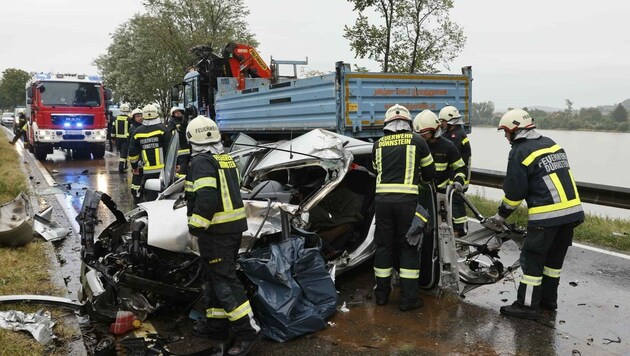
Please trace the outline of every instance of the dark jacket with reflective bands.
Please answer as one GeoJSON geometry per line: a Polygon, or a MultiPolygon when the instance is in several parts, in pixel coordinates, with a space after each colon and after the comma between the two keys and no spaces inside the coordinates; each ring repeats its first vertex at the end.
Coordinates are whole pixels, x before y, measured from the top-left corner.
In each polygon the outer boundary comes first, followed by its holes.
{"type": "Polygon", "coordinates": [[[419,181],[429,182],[435,178],[435,166],[428,145],[419,135],[409,132],[390,133],[387,130],[385,136],[381,137],[374,145],[373,152],[373,164],[377,173],[376,190],[376,199],[383,201],[395,201],[403,199],[417,199],[419,181]]]}
{"type": "Polygon", "coordinates": [[[126,115],[120,115],[115,118],[114,124],[114,132],[111,136],[120,139],[125,139],[129,137],[130,129],[129,131],[130,126],[130,122],[131,118],[126,115]]]}
{"type": "Polygon", "coordinates": [[[202,153],[193,157],[186,177],[185,186],[187,205],[188,225],[190,233],[196,236],[200,236],[215,234],[237,233],[247,230],[247,224],[244,206],[240,193],[240,180],[237,166],[229,154],[212,155],[211,153],[202,153]]]}
{"type": "Polygon", "coordinates": [[[573,222],[583,221],[584,215],[575,182],[571,172],[565,151],[551,139],[546,137],[540,137],[536,139],[520,139],[515,141],[509,155],[507,172],[503,187],[505,195],[499,209],[499,214],[504,217],[508,217],[520,204],[522,200],[526,200],[529,214],[528,227],[546,227],[557,226],[573,222]]]}
{"type": "Polygon", "coordinates": [[[443,193],[446,189],[447,185],[456,181],[464,185],[466,178],[465,164],[459,152],[453,143],[444,137],[439,137],[433,142],[427,142],[434,160],[435,164],[436,175],[434,180],[437,190],[443,193]]]}
{"type": "Polygon", "coordinates": [[[465,165],[464,169],[466,176],[464,185],[468,185],[470,183],[471,167],[471,148],[469,140],[465,132],[464,128],[460,125],[452,125],[456,127],[451,131],[446,132],[444,136],[452,142],[458,150],[465,165]]]}
{"type": "Polygon", "coordinates": [[[141,159],[144,174],[159,173],[164,166],[166,152],[170,139],[170,134],[164,124],[159,123],[152,125],[141,125],[135,129],[130,139],[129,150],[129,154],[128,158],[131,164],[133,169],[138,168],[138,163],[141,159]]]}

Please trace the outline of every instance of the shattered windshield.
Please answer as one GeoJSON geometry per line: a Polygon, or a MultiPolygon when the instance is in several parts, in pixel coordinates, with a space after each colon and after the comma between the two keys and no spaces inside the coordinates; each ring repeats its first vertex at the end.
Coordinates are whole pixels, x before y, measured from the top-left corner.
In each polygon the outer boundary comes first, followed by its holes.
{"type": "Polygon", "coordinates": [[[92,107],[97,107],[101,105],[102,96],[100,88],[100,84],[90,83],[56,82],[47,82],[39,86],[41,97],[41,101],[43,105],[50,106],[92,107]]]}

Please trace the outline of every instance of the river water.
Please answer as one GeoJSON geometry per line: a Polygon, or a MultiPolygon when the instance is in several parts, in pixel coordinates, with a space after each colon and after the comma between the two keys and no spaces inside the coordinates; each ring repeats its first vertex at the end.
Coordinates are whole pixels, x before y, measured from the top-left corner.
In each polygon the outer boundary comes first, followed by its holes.
{"type": "MultiPolygon", "coordinates": [[[[617,133],[582,131],[546,130],[538,130],[542,135],[550,137],[557,143],[564,148],[568,156],[573,174],[577,181],[623,187],[630,187],[630,133],[617,133]]],[[[485,127],[474,127],[471,135],[469,135],[472,149],[472,164],[474,168],[495,170],[505,172],[507,165],[507,157],[511,147],[502,132],[498,132],[495,128],[485,127]]],[[[630,210],[612,208],[589,204],[585,204],[586,210],[590,213],[630,219],[630,210]]],[[[473,187],[472,192],[494,199],[500,199],[503,194],[500,190],[482,187],[473,187]]]]}

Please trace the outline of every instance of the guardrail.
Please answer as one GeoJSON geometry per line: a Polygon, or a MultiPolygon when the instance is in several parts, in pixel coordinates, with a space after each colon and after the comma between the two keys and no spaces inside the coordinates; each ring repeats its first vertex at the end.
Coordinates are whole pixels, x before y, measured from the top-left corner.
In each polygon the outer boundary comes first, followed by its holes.
{"type": "MultiPolygon", "coordinates": [[[[595,204],[625,209],[630,209],[630,188],[612,186],[599,184],[580,182],[576,183],[582,202],[595,204]]],[[[471,184],[501,189],[506,172],[491,170],[473,168],[471,178],[471,184]]]]}

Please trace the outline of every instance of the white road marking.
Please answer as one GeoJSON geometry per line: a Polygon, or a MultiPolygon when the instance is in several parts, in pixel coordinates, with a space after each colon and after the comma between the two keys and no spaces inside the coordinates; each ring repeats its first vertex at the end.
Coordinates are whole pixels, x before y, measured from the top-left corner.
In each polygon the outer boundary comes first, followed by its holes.
{"type": "Polygon", "coordinates": [[[592,251],[616,257],[625,259],[630,260],[630,255],[628,255],[599,248],[581,244],[577,243],[573,243],[573,246],[592,251]]]}

